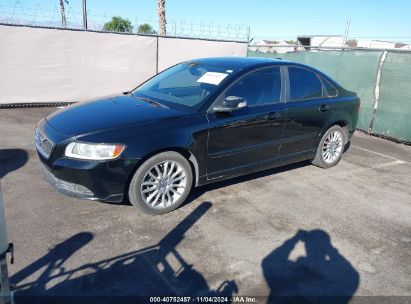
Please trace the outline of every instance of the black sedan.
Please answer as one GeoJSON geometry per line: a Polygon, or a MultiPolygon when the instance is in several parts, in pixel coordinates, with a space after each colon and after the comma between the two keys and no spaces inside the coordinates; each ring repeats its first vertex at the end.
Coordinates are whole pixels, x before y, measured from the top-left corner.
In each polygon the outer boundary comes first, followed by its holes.
{"type": "Polygon", "coordinates": [[[346,90],[320,71],[304,65],[280,60],[232,57],[193,60],[176,65],[153,77],[135,89],[122,95],[91,101],[78,103],[48,116],[39,122],[35,131],[36,147],[47,178],[54,187],[64,194],[80,198],[103,201],[120,202],[127,199],[141,211],[151,214],[161,214],[175,209],[184,202],[192,188],[221,180],[302,160],[310,160],[316,166],[327,168],[337,164],[356,126],[360,102],[356,94],[346,90]]]}

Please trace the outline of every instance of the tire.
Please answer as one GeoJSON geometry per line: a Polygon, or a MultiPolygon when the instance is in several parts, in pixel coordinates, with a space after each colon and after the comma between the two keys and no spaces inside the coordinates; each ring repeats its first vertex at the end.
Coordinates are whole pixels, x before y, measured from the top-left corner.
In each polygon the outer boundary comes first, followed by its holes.
{"type": "Polygon", "coordinates": [[[128,196],[131,203],[140,211],[146,214],[157,215],[166,213],[176,209],[185,201],[191,189],[193,176],[191,167],[187,159],[179,153],[171,151],[167,151],[155,155],[148,159],[138,168],[130,182],[129,187],[128,196]]]}
{"type": "Polygon", "coordinates": [[[343,129],[340,126],[336,125],[328,129],[323,136],[320,141],[314,159],[310,162],[314,165],[321,168],[329,168],[335,166],[340,160],[343,154],[346,142],[346,135],[343,129]]]}

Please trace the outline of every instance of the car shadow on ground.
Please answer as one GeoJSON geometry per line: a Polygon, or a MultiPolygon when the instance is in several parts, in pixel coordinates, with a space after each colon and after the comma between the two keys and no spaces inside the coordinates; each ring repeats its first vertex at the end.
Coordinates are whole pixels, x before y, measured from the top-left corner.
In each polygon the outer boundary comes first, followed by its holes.
{"type": "MultiPolygon", "coordinates": [[[[281,173],[300,168],[312,165],[309,160],[304,160],[306,161],[302,161],[265,170],[236,177],[210,184],[202,186],[197,188],[193,187],[191,192],[185,202],[182,206],[184,206],[199,198],[202,195],[207,192],[233,185],[250,181],[256,179],[281,173]]],[[[343,154],[345,154],[349,149],[351,142],[348,142],[344,147],[343,154]]],[[[128,202],[125,203],[129,204],[128,202]]]]}
{"type": "Polygon", "coordinates": [[[358,287],[360,279],[359,273],[355,270],[351,263],[340,254],[336,248],[332,246],[329,234],[323,230],[318,229],[307,231],[299,230],[295,236],[287,240],[263,259],[262,264],[263,273],[267,283],[270,288],[270,293],[267,303],[331,303],[344,304],[348,303],[354,294],[358,287]],[[297,250],[298,246],[305,248],[305,250],[297,250]]]}
{"type": "Polygon", "coordinates": [[[207,192],[241,183],[247,182],[252,180],[261,178],[281,173],[311,165],[310,161],[303,161],[301,162],[295,163],[278,167],[257,172],[248,174],[241,176],[233,178],[202,186],[197,188],[193,188],[191,192],[185,202],[182,206],[183,206],[192,202],[199,198],[202,195],[207,192]]]}
{"type": "Polygon", "coordinates": [[[0,149],[0,180],[4,177],[9,173],[18,169],[26,164],[28,160],[28,154],[25,150],[19,149],[0,149]]]}
{"type": "MultiPolygon", "coordinates": [[[[185,201],[179,208],[180,208],[189,204],[197,199],[207,192],[233,185],[268,176],[307,166],[312,164],[308,161],[304,161],[295,163],[261,171],[240,176],[221,181],[206,185],[198,187],[193,186],[190,193],[185,201]]],[[[124,197],[123,201],[119,203],[117,202],[101,202],[103,203],[113,205],[131,205],[127,197],[124,197]]]]}
{"type": "Polygon", "coordinates": [[[164,237],[158,244],[94,263],[86,264],[74,269],[66,269],[65,261],[71,257],[79,250],[93,240],[93,234],[86,232],[77,234],[54,247],[44,256],[11,277],[12,283],[16,286],[14,290],[16,303],[125,303],[150,302],[140,296],[169,296],[173,295],[188,296],[225,296],[230,297],[239,290],[234,280],[223,281],[216,290],[210,288],[204,276],[179,253],[177,246],[184,238],[186,232],[211,208],[212,204],[208,202],[204,202],[199,206],[164,237]],[[33,280],[33,275],[37,276],[33,280]]]}

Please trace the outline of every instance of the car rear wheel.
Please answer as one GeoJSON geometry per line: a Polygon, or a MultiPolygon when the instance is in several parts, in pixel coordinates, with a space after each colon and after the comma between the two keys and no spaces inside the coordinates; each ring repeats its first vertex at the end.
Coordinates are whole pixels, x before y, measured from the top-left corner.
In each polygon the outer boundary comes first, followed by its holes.
{"type": "Polygon", "coordinates": [[[167,151],[155,155],[147,160],[138,168],[131,181],[129,187],[129,199],[132,204],[141,211],[147,214],[163,214],[171,211],[179,207],[186,199],[191,189],[192,183],[192,172],[190,164],[185,157],[178,153],[171,151],[167,151]]]}
{"type": "Polygon", "coordinates": [[[325,133],[321,139],[314,159],[312,160],[312,164],[322,168],[329,168],[337,164],[340,160],[342,156],[344,150],[345,142],[345,137],[343,129],[339,126],[334,126],[329,129],[325,133]]]}

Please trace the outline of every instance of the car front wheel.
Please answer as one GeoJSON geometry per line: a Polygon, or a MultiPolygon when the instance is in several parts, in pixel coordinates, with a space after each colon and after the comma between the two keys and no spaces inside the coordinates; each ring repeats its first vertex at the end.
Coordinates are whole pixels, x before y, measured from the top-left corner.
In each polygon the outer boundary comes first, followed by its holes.
{"type": "Polygon", "coordinates": [[[312,164],[319,167],[324,168],[329,168],[337,164],[340,160],[342,156],[344,150],[345,144],[345,138],[343,129],[339,126],[334,126],[329,129],[325,133],[321,139],[314,159],[312,160],[312,164]]]}
{"type": "Polygon", "coordinates": [[[155,155],[144,162],[136,171],[129,185],[129,198],[131,203],[142,212],[155,215],[167,213],[179,207],[186,199],[191,189],[192,183],[192,172],[190,164],[185,157],[178,153],[171,151],[167,151],[155,155]]]}

